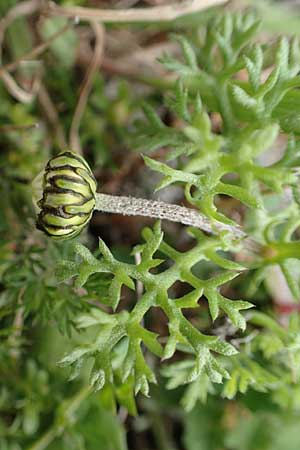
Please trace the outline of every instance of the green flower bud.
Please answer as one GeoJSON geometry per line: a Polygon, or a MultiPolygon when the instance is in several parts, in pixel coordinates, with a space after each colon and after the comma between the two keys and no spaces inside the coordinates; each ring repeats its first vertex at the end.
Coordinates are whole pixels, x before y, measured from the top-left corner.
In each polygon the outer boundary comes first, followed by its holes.
{"type": "Polygon", "coordinates": [[[67,239],[73,237],[78,234],[89,221],[92,215],[95,205],[96,181],[90,168],[86,161],[80,155],[67,151],[54,157],[47,163],[43,177],[43,193],[42,198],[37,202],[40,210],[36,224],[38,228],[50,236],[56,239],[67,239]]]}

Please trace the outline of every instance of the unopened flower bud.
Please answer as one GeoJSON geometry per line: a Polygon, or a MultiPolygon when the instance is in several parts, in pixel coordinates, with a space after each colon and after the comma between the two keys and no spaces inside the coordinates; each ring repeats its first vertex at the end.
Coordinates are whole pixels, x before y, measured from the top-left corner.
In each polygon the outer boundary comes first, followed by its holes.
{"type": "Polygon", "coordinates": [[[37,202],[40,209],[37,221],[37,227],[48,235],[56,239],[65,239],[73,237],[78,234],[89,221],[92,215],[95,205],[95,197],[97,184],[92,172],[86,161],[80,155],[67,151],[54,157],[47,163],[43,177],[43,193],[42,198],[37,202]]]}

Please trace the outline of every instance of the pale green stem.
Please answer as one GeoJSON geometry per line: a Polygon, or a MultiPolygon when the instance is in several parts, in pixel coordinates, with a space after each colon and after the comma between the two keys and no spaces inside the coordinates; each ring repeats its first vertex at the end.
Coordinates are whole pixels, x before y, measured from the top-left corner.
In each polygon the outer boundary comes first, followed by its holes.
{"type": "Polygon", "coordinates": [[[212,224],[208,218],[197,210],[173,204],[158,201],[139,198],[120,196],[113,196],[108,194],[98,193],[96,195],[96,204],[95,209],[102,212],[113,213],[132,216],[142,216],[167,220],[180,223],[198,228],[208,233],[217,233],[226,231],[231,233],[235,238],[240,239],[247,236],[238,226],[233,226],[219,222],[215,222],[212,224]]]}
{"type": "Polygon", "coordinates": [[[59,429],[58,431],[57,426],[53,426],[34,444],[30,447],[29,446],[28,450],[43,450],[47,448],[53,441],[53,440],[61,434],[59,429]]]}

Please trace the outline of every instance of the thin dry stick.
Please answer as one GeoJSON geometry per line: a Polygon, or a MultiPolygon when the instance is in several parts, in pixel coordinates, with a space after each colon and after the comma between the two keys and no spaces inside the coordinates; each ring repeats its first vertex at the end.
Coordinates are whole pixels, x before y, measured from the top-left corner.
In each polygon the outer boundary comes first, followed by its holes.
{"type": "Polygon", "coordinates": [[[26,104],[32,102],[38,90],[39,86],[39,80],[36,78],[33,84],[32,88],[30,92],[26,91],[20,87],[11,75],[7,72],[3,70],[0,74],[0,78],[3,82],[6,87],[6,88],[11,95],[19,101],[26,104]]]}
{"type": "Polygon", "coordinates": [[[64,130],[59,119],[59,116],[57,112],[54,104],[46,88],[42,82],[40,88],[38,92],[38,100],[43,110],[48,121],[52,127],[55,135],[58,146],[62,149],[66,149],[68,147],[67,142],[65,135],[64,130]]]}
{"type": "Polygon", "coordinates": [[[79,136],[78,134],[81,120],[86,106],[89,94],[90,93],[94,77],[101,63],[104,45],[104,29],[102,25],[96,22],[91,21],[91,25],[93,29],[96,39],[94,53],[92,60],[86,74],[79,96],[79,98],[73,117],[70,130],[70,137],[69,135],[70,146],[73,151],[81,152],[81,146],[79,136]]]}
{"type": "Polygon", "coordinates": [[[21,16],[25,16],[33,14],[36,11],[42,6],[40,0],[28,0],[30,1],[25,1],[18,4],[11,8],[8,12],[0,21],[0,62],[1,60],[1,55],[2,45],[4,37],[5,32],[9,25],[16,19],[21,16]]]}
{"type": "Polygon", "coordinates": [[[42,43],[38,45],[34,48],[14,61],[1,67],[0,68],[0,73],[5,70],[5,71],[9,72],[13,71],[18,68],[19,64],[25,61],[31,60],[36,57],[42,53],[60,36],[73,26],[74,21],[68,23],[42,43]]]}
{"type": "Polygon", "coordinates": [[[101,9],[82,7],[61,7],[50,1],[45,12],[52,15],[57,15],[67,17],[77,17],[83,20],[97,20],[104,23],[114,23],[143,22],[162,22],[175,20],[182,16],[198,12],[201,10],[214,6],[225,3],[227,0],[186,0],[186,1],[175,3],[168,5],[145,8],[135,8],[119,10],[113,9],[101,9]]]}
{"type": "MultiPolygon", "coordinates": [[[[36,11],[41,5],[39,0],[31,0],[20,3],[9,10],[5,17],[0,20],[0,62],[2,58],[2,46],[4,38],[5,32],[9,25],[18,17],[23,16],[29,15],[36,11]]],[[[8,91],[11,95],[19,101],[23,103],[30,103],[33,99],[37,91],[38,87],[38,82],[37,78],[33,84],[31,92],[28,92],[21,88],[10,74],[3,68],[1,68],[0,73],[0,78],[8,91]]]]}
{"type": "Polygon", "coordinates": [[[0,133],[10,132],[21,131],[26,131],[35,128],[36,128],[40,125],[37,123],[32,123],[34,124],[26,125],[11,125],[11,124],[0,126],[0,133]]]}
{"type": "MultiPolygon", "coordinates": [[[[20,3],[9,10],[5,17],[0,20],[0,62],[2,58],[2,46],[5,33],[8,26],[16,19],[21,16],[29,15],[33,13],[40,8],[41,4],[39,0],[31,0],[20,3]]],[[[33,84],[32,91],[28,92],[21,88],[10,74],[2,67],[0,70],[0,78],[4,84],[6,88],[11,95],[19,101],[23,103],[30,103],[33,99],[38,89],[39,80],[36,78],[33,84]]]]}

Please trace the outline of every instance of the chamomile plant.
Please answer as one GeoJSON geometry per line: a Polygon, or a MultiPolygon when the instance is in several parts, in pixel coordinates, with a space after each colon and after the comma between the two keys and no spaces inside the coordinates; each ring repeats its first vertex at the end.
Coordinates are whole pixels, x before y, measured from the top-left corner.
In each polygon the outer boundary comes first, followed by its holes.
{"type": "Polygon", "coordinates": [[[39,204],[37,227],[58,241],[78,235],[93,214],[104,212],[133,215],[139,220],[143,216],[179,222],[185,226],[189,241],[188,249],[176,248],[174,236],[164,235],[160,221],[143,230],[140,244],[132,249],[132,255],[140,255],[134,262],[120,260],[99,235],[99,248],[96,255],[77,239],[73,244],[73,254],[57,263],[57,277],[60,282],[74,283],[74,287],[87,289],[92,279],[106,283],[96,306],[78,314],[74,321],[75,327],[86,336],[85,343],[75,348],[60,361],[60,365],[70,367],[72,379],[77,377],[86,366],[90,366],[90,384],[97,390],[104,389],[134,414],[134,396],[140,392],[147,396],[151,394],[150,386],[161,373],[170,389],[185,385],[182,403],[189,410],[210,392],[230,398],[251,388],[261,391],[271,390],[279,403],[297,384],[299,376],[299,322],[294,316],[286,327],[278,323],[270,305],[261,308],[256,297],[260,285],[269,279],[269,267],[278,266],[295,300],[300,300],[299,273],[300,242],[297,238],[300,220],[298,187],[299,159],[299,125],[300,47],[297,39],[279,38],[276,44],[268,45],[255,40],[260,22],[251,14],[227,14],[215,18],[203,29],[187,37],[173,36],[181,49],[181,57],[165,56],[160,61],[173,76],[164,97],[164,106],[174,120],[167,124],[149,103],[144,105],[145,119],[137,122],[128,139],[135,150],[143,153],[146,166],[162,175],[157,190],[175,185],[182,189],[186,206],[130,197],[102,194],[86,161],[69,149],[48,161],[43,177],[43,191],[39,204]],[[156,333],[147,326],[149,314],[155,320],[157,310],[167,319],[165,334],[156,333]],[[134,302],[126,308],[121,301],[124,289],[134,292],[134,302]],[[171,290],[178,283],[185,284],[184,293],[174,297],[171,290]],[[153,152],[165,148],[165,158],[152,157],[153,152]],[[267,155],[275,154],[275,162],[268,163],[267,155]],[[204,277],[201,267],[212,267],[204,277]],[[279,142],[285,142],[280,151],[276,151],[279,142]]]}

